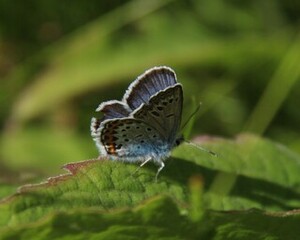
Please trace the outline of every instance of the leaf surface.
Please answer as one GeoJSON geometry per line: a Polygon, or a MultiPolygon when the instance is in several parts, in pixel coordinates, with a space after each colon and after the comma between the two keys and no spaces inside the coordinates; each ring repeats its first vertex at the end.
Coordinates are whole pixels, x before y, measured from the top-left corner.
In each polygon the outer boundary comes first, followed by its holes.
{"type": "Polygon", "coordinates": [[[279,227],[287,231],[299,221],[299,209],[300,204],[299,181],[299,156],[281,145],[254,135],[244,134],[237,136],[235,140],[207,137],[195,139],[195,143],[217,152],[220,157],[214,157],[192,146],[184,144],[175,149],[159,177],[158,183],[154,181],[157,167],[149,163],[133,175],[138,165],[102,159],[67,164],[65,168],[69,173],[50,178],[43,183],[21,187],[17,193],[3,200],[0,204],[0,233],[7,237],[25,234],[42,236],[46,239],[65,231],[66,236],[76,231],[79,240],[85,236],[102,238],[113,235],[117,239],[125,236],[134,240],[136,236],[157,237],[164,239],[187,239],[183,236],[211,236],[207,233],[213,231],[214,239],[244,239],[263,238],[263,228],[268,228],[266,235],[279,239],[279,227]],[[200,175],[202,190],[196,193],[196,200],[191,201],[192,189],[190,179],[200,175]],[[83,233],[82,228],[86,227],[81,221],[92,227],[83,233]],[[193,217],[191,212],[198,208],[200,212],[193,217]],[[63,221],[66,229],[58,227],[63,221]],[[189,226],[200,230],[190,231],[189,226]],[[254,211],[248,210],[254,208],[261,209],[254,211]],[[35,229],[41,230],[38,235],[35,229]],[[173,224],[172,219],[178,219],[173,224]],[[255,219],[262,219],[255,223],[255,219]],[[154,201],[160,202],[157,206],[154,201]],[[221,210],[226,212],[215,212],[221,210]]]}

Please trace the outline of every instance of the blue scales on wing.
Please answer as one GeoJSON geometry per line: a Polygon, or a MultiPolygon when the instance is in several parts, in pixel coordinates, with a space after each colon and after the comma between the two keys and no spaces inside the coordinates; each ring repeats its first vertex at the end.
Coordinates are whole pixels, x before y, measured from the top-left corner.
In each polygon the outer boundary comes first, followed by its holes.
{"type": "Polygon", "coordinates": [[[148,158],[161,158],[161,154],[165,154],[163,149],[167,147],[166,145],[164,148],[165,142],[161,138],[158,132],[152,127],[148,125],[142,121],[135,119],[126,118],[124,119],[118,119],[104,122],[103,125],[101,137],[101,142],[105,149],[108,155],[117,159],[128,161],[143,161],[148,158]]]}

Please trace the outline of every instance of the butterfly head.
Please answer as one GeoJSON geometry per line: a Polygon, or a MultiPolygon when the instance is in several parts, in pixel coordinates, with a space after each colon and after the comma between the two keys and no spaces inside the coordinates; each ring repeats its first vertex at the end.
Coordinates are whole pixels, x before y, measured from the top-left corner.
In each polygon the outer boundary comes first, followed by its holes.
{"type": "Polygon", "coordinates": [[[178,146],[183,142],[185,141],[183,135],[180,135],[180,136],[176,138],[175,142],[174,147],[178,146]]]}

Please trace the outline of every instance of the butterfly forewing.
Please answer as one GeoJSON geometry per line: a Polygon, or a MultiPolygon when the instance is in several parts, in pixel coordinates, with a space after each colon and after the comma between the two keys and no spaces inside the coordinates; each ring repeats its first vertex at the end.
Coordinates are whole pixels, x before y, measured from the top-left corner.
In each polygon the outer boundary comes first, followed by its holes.
{"type": "Polygon", "coordinates": [[[163,138],[163,140],[168,142],[172,145],[176,138],[176,134],[180,126],[181,119],[183,96],[182,87],[179,83],[174,86],[170,87],[165,90],[158,93],[151,98],[148,104],[143,105],[133,113],[134,118],[139,119],[144,121],[158,131],[163,138]]]}
{"type": "Polygon", "coordinates": [[[141,106],[143,104],[149,102],[150,98],[158,92],[176,84],[176,76],[173,70],[167,67],[154,67],[138,77],[129,87],[124,96],[123,101],[126,101],[129,107],[134,110],[141,106]]]}

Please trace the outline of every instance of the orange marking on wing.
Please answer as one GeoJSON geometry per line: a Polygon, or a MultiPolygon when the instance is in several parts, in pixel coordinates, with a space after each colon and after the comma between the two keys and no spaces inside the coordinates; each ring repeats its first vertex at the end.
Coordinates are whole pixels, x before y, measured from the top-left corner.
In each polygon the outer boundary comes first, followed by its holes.
{"type": "Polygon", "coordinates": [[[112,143],[109,144],[109,146],[108,144],[106,148],[108,153],[114,155],[116,155],[116,148],[114,144],[112,143]]]}

